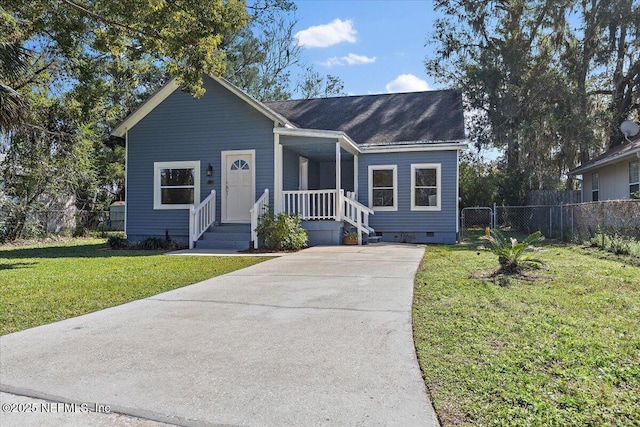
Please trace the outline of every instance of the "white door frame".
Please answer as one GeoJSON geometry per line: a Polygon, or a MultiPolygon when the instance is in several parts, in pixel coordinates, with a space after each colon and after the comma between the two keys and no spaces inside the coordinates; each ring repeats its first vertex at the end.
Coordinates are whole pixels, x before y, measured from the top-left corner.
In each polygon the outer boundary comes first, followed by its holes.
{"type": "Polygon", "coordinates": [[[220,183],[221,187],[221,222],[230,222],[228,223],[236,222],[240,223],[251,222],[247,221],[228,220],[227,217],[226,205],[227,201],[227,190],[226,192],[227,179],[226,175],[227,169],[227,156],[232,155],[250,155],[250,160],[249,164],[251,173],[251,193],[255,199],[255,166],[256,162],[255,155],[255,150],[229,150],[225,151],[221,151],[221,179],[220,183]]]}

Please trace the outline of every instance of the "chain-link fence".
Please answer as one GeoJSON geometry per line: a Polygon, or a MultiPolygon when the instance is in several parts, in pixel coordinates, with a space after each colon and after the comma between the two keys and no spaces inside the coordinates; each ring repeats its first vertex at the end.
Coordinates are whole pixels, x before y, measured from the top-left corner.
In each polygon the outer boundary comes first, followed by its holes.
{"type": "Polygon", "coordinates": [[[493,228],[493,210],[488,207],[468,207],[462,209],[461,214],[460,240],[471,239],[475,236],[484,234],[484,230],[486,227],[493,228]]]}
{"type": "Polygon", "coordinates": [[[609,201],[591,202],[577,204],[562,205],[562,226],[561,233],[563,240],[580,243],[590,240],[597,234],[608,235],[618,235],[640,241],[640,200],[613,200],[609,201]]]}
{"type": "Polygon", "coordinates": [[[640,200],[615,200],[570,204],[547,205],[511,206],[500,206],[476,208],[463,208],[461,215],[461,240],[466,239],[473,235],[472,229],[480,231],[487,226],[516,234],[527,235],[539,230],[548,238],[580,243],[588,241],[598,234],[617,235],[634,239],[640,240],[640,200]]]}
{"type": "Polygon", "coordinates": [[[514,233],[523,234],[527,235],[539,230],[548,238],[561,238],[561,205],[533,205],[529,206],[496,206],[494,217],[494,228],[510,231],[514,233]]]}

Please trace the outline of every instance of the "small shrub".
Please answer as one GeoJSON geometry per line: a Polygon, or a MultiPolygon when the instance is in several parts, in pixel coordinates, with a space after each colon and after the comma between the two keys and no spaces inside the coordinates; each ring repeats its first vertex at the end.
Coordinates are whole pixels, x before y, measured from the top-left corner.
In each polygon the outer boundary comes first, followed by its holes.
{"type": "Polygon", "coordinates": [[[500,231],[493,229],[490,236],[483,236],[479,238],[482,240],[487,240],[490,244],[489,248],[485,248],[497,255],[500,266],[498,273],[507,274],[516,274],[526,268],[538,268],[543,262],[527,253],[531,251],[533,242],[543,241],[544,237],[540,231],[536,231],[528,236],[520,243],[514,238],[507,239],[500,231]]]}
{"type": "Polygon", "coordinates": [[[187,246],[175,241],[169,239],[165,239],[157,237],[148,237],[140,242],[134,245],[130,245],[128,249],[143,250],[174,250],[183,249],[187,247],[187,246]]]}
{"type": "Polygon", "coordinates": [[[625,255],[640,256],[640,242],[637,241],[629,237],[625,237],[618,234],[611,235],[604,233],[597,233],[590,241],[591,247],[597,247],[605,251],[618,255],[625,255]]]}
{"type": "Polygon", "coordinates": [[[302,249],[306,246],[308,239],[307,231],[302,228],[300,215],[281,213],[275,216],[270,212],[261,216],[256,231],[259,239],[263,242],[263,246],[268,249],[275,250],[287,250],[294,251],[302,249]]]}
{"type": "Polygon", "coordinates": [[[107,242],[108,246],[112,249],[116,250],[129,248],[129,243],[127,239],[122,235],[113,235],[108,237],[107,242]]]}

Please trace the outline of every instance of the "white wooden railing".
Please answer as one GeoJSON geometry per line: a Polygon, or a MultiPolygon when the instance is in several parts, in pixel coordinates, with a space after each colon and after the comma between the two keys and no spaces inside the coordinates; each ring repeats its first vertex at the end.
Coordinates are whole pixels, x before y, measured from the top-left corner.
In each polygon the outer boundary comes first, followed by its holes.
{"type": "Polygon", "coordinates": [[[193,249],[195,243],[215,221],[216,215],[216,194],[215,190],[212,190],[210,195],[206,198],[197,206],[191,204],[189,218],[189,249],[193,249]]]}
{"type": "Polygon", "coordinates": [[[370,214],[374,214],[373,210],[358,202],[355,198],[347,197],[343,197],[344,206],[342,219],[356,228],[358,235],[358,245],[362,245],[362,232],[368,235],[374,230],[369,225],[368,219],[370,214]]]}
{"type": "Polygon", "coordinates": [[[283,212],[288,213],[296,213],[300,215],[302,220],[339,220],[341,215],[340,212],[340,205],[339,201],[340,193],[334,189],[329,190],[312,190],[290,191],[283,191],[283,212]]]}
{"type": "Polygon", "coordinates": [[[254,249],[258,249],[258,238],[256,230],[259,224],[260,216],[268,212],[269,194],[269,190],[265,189],[264,193],[262,195],[256,202],[250,211],[251,215],[251,239],[253,242],[254,249]]]}

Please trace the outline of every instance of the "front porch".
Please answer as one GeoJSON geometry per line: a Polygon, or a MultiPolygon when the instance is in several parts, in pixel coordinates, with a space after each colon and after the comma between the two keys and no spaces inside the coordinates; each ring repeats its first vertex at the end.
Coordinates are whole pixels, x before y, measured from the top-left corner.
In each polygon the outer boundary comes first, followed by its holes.
{"type": "Polygon", "coordinates": [[[311,240],[325,244],[340,244],[344,228],[354,228],[358,235],[358,243],[363,244],[363,235],[370,235],[374,231],[369,227],[368,216],[374,214],[372,210],[358,202],[358,164],[360,149],[344,132],[285,128],[274,128],[274,213],[300,214],[305,229],[309,232],[311,240]]]}
{"type": "MultiPolygon", "coordinates": [[[[274,128],[274,179],[273,189],[266,188],[257,199],[250,210],[250,219],[251,241],[254,248],[258,248],[258,238],[255,231],[261,216],[266,212],[294,214],[300,215],[304,228],[309,232],[310,244],[341,244],[343,232],[347,230],[358,232],[358,244],[363,244],[367,236],[374,236],[374,231],[369,225],[369,217],[374,211],[358,202],[358,148],[343,132],[306,130],[286,128],[274,128]]],[[[192,207],[190,217],[190,248],[203,235],[216,220],[215,203],[215,193],[213,193],[198,206],[192,207]]]]}

